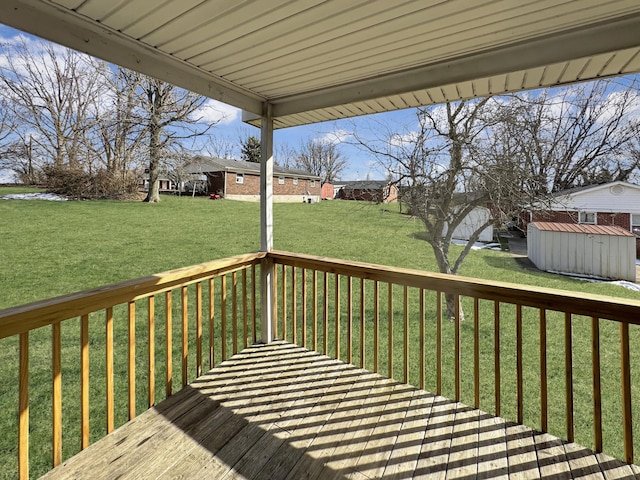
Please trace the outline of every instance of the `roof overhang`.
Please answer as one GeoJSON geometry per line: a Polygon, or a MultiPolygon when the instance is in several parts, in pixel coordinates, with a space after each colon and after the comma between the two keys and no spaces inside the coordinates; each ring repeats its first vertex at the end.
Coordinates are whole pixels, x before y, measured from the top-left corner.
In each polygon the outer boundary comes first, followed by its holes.
{"type": "Polygon", "coordinates": [[[482,96],[564,84],[640,71],[640,3],[636,0],[553,0],[523,0],[519,2],[412,0],[397,5],[386,0],[298,1],[255,0],[251,1],[186,0],[3,0],[0,4],[0,22],[177,85],[247,111],[246,121],[261,115],[267,102],[273,106],[274,126],[278,128],[482,96]]]}

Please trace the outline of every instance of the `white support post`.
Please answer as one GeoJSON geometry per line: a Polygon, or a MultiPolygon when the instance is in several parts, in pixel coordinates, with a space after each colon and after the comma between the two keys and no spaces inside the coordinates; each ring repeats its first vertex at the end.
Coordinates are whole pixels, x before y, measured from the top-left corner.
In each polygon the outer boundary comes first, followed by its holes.
{"type": "MultiPolygon", "coordinates": [[[[260,187],[261,237],[261,251],[269,253],[273,247],[273,123],[272,106],[267,101],[264,105],[261,123],[261,152],[260,187]]],[[[266,344],[273,342],[273,328],[274,314],[273,309],[275,292],[273,288],[274,268],[273,262],[269,257],[261,262],[261,341],[266,344]]]]}

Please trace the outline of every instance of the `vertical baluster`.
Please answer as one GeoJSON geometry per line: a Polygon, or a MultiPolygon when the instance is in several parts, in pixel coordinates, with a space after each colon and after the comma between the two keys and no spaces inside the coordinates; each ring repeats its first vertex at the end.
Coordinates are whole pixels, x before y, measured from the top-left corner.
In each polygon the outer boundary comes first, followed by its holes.
{"type": "Polygon", "coordinates": [[[282,290],[281,294],[282,298],[282,338],[285,342],[287,339],[287,301],[286,297],[287,279],[287,273],[286,266],[283,264],[281,268],[282,276],[282,290]]]}
{"type": "Polygon", "coordinates": [[[198,282],[196,285],[196,377],[200,377],[202,374],[202,328],[202,283],[198,282]]]}
{"type": "Polygon", "coordinates": [[[544,433],[548,431],[548,392],[547,369],[547,328],[546,309],[540,309],[539,314],[540,344],[540,379],[541,401],[541,429],[544,433]]]}
{"type": "Polygon", "coordinates": [[[442,292],[438,291],[436,293],[436,391],[437,395],[442,395],[442,292]]]}
{"type": "Polygon", "coordinates": [[[365,313],[366,309],[365,302],[365,282],[363,277],[360,280],[360,364],[361,368],[365,368],[366,355],[365,332],[365,313]]]}
{"type": "Polygon", "coordinates": [[[29,332],[24,332],[19,335],[19,429],[18,450],[19,476],[20,480],[27,480],[29,477],[29,332]]]}
{"type": "Polygon", "coordinates": [[[52,324],[52,377],[53,382],[52,389],[52,449],[53,468],[61,463],[62,459],[62,418],[61,365],[61,325],[58,321],[57,323],[52,324]]]}
{"type": "Polygon", "coordinates": [[[297,298],[296,294],[297,286],[297,280],[296,267],[294,266],[291,271],[291,304],[292,326],[292,343],[297,345],[297,321],[296,317],[297,313],[297,298]]]}
{"type": "Polygon", "coordinates": [[[181,373],[181,379],[183,388],[188,382],[188,291],[187,286],[183,286],[181,290],[181,321],[182,350],[181,373]]]}
{"type": "Polygon", "coordinates": [[[114,370],[113,355],[113,310],[111,306],[106,309],[105,331],[106,329],[106,430],[107,434],[111,433],[114,428],[114,379],[113,374],[114,370]]]}
{"type": "Polygon", "coordinates": [[[81,408],[80,416],[81,418],[81,449],[83,450],[89,446],[89,349],[88,322],[89,316],[86,314],[81,316],[81,408]]]}
{"type": "Polygon", "coordinates": [[[256,296],[257,286],[256,287],[257,280],[256,269],[255,265],[251,265],[252,290],[252,342],[254,345],[257,341],[257,294],[256,296]]]}
{"type": "Polygon", "coordinates": [[[173,348],[172,343],[172,292],[168,290],[165,294],[165,328],[166,332],[165,345],[165,362],[166,366],[165,375],[165,392],[167,398],[172,395],[173,374],[172,365],[173,365],[172,358],[172,352],[173,348]]]}
{"type": "Polygon", "coordinates": [[[248,345],[248,309],[247,286],[247,269],[243,267],[242,274],[242,299],[243,303],[242,307],[243,327],[243,348],[247,349],[248,345]]]}
{"type": "Polygon", "coordinates": [[[460,402],[461,394],[461,337],[460,332],[461,328],[460,315],[460,298],[458,294],[454,294],[454,299],[455,340],[455,400],[460,402]]]}
{"type": "Polygon", "coordinates": [[[328,356],[328,273],[323,271],[323,353],[328,356]]]}
{"type": "Polygon", "coordinates": [[[500,363],[501,365],[500,356],[500,305],[497,299],[494,303],[494,378],[495,400],[494,398],[495,406],[495,415],[500,417],[501,405],[501,378],[500,363]]]}
{"type": "Polygon", "coordinates": [[[148,299],[148,406],[151,407],[155,404],[155,297],[151,295],[148,299]]]}
{"type": "Polygon", "coordinates": [[[136,417],[135,392],[135,353],[136,349],[135,320],[135,302],[131,300],[128,304],[128,369],[128,419],[131,420],[136,417]]]}
{"type": "Polygon", "coordinates": [[[523,422],[523,380],[522,337],[522,306],[518,303],[516,306],[516,373],[517,387],[516,391],[517,407],[517,420],[521,425],[523,422]]]}
{"type": "Polygon", "coordinates": [[[312,276],[312,302],[313,300],[312,308],[312,321],[313,319],[312,328],[312,334],[313,350],[317,352],[318,348],[317,323],[317,308],[318,294],[317,275],[317,271],[313,269],[312,276]]]}
{"type": "Polygon", "coordinates": [[[593,390],[594,412],[594,448],[596,452],[601,453],[603,448],[602,441],[602,420],[601,397],[600,362],[599,320],[596,316],[591,318],[592,348],[592,376],[593,390]]]}
{"type": "MultiPolygon", "coordinates": [[[[214,278],[209,278],[209,321],[208,325],[209,335],[209,369],[213,368],[215,364],[215,332],[214,328],[215,316],[215,285],[214,278]]],[[[254,337],[255,335],[255,327],[254,329],[254,337]]]]}
{"type": "Polygon", "coordinates": [[[305,349],[307,345],[307,271],[304,267],[302,270],[302,288],[301,292],[302,312],[302,345],[305,349]]]}
{"type": "Polygon", "coordinates": [[[409,383],[409,315],[408,292],[408,287],[404,286],[403,310],[404,320],[404,383],[409,383]]]}
{"type": "Polygon", "coordinates": [[[351,364],[352,362],[352,277],[348,275],[347,280],[347,362],[351,364]]]}
{"type": "Polygon", "coordinates": [[[393,284],[389,282],[388,285],[388,307],[387,305],[388,313],[388,377],[393,379],[393,284]]]}
{"type": "Polygon", "coordinates": [[[565,333],[565,385],[566,407],[566,418],[567,438],[570,442],[574,442],[574,434],[573,383],[572,366],[573,368],[572,355],[572,335],[571,312],[565,312],[565,321],[564,325],[565,333]]]}
{"type": "Polygon", "coordinates": [[[278,293],[277,295],[278,289],[278,270],[274,265],[273,272],[273,338],[275,339],[279,338],[278,331],[279,333],[278,326],[278,293]]]}
{"type": "Polygon", "coordinates": [[[378,354],[379,348],[379,285],[378,281],[374,281],[374,326],[373,324],[374,335],[373,356],[374,372],[377,373],[379,368],[379,358],[378,354]]]}
{"type": "Polygon", "coordinates": [[[634,463],[633,438],[633,423],[631,397],[630,353],[629,338],[629,324],[621,321],[620,326],[621,370],[622,396],[623,410],[623,427],[624,449],[624,460],[628,463],[634,463]]]}
{"type": "Polygon", "coordinates": [[[234,271],[232,274],[232,349],[234,355],[238,352],[238,343],[237,338],[238,334],[237,317],[237,272],[234,271]]]}
{"type": "Polygon", "coordinates": [[[480,370],[479,325],[479,301],[477,297],[474,297],[473,301],[474,315],[474,405],[476,409],[480,409],[480,370]]]}
{"type": "Polygon", "coordinates": [[[340,277],[337,273],[335,276],[335,312],[334,310],[335,318],[335,358],[338,359],[340,358],[340,313],[340,277]]]}
{"type": "MultiPolygon", "coordinates": [[[[227,314],[226,310],[227,300],[227,287],[226,283],[227,279],[225,274],[221,278],[221,289],[220,293],[221,297],[221,355],[223,361],[227,359],[227,355],[226,351],[227,347],[227,333],[226,320],[227,314]]],[[[277,322],[274,323],[277,325],[277,322]]]]}
{"type": "Polygon", "coordinates": [[[420,288],[419,309],[420,335],[420,373],[419,375],[420,389],[425,389],[425,372],[426,371],[425,358],[426,354],[425,347],[425,290],[420,288]]]}

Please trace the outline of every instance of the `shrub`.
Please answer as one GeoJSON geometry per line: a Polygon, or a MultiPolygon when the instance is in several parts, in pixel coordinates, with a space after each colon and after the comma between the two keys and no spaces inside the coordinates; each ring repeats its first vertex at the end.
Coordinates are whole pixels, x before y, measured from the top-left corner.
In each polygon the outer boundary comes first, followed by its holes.
{"type": "Polygon", "coordinates": [[[48,165],[44,169],[45,182],[44,186],[48,192],[54,193],[77,199],[128,199],[136,196],[138,188],[135,177],[130,174],[123,174],[101,169],[93,172],[89,172],[81,168],[75,168],[64,165],[48,165]]]}

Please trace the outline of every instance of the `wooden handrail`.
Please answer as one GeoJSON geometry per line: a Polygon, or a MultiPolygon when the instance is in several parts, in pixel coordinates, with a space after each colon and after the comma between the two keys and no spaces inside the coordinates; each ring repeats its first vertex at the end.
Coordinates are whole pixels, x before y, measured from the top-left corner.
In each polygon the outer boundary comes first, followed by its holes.
{"type": "MultiPolygon", "coordinates": [[[[389,377],[413,382],[424,389],[426,381],[426,356],[431,358],[435,378],[431,385],[440,396],[445,388],[449,397],[461,401],[463,386],[474,407],[491,410],[482,404],[481,351],[493,356],[493,377],[487,386],[493,389],[493,412],[500,417],[503,410],[520,424],[526,421],[525,408],[531,408],[524,389],[531,389],[531,382],[525,379],[530,354],[525,355],[524,344],[539,341],[539,392],[540,425],[529,425],[546,432],[549,427],[549,390],[547,354],[547,327],[561,329],[553,342],[561,345],[564,387],[552,391],[554,402],[563,402],[565,425],[554,424],[555,434],[573,442],[579,425],[584,428],[584,416],[578,421],[575,402],[579,391],[584,405],[584,388],[591,386],[593,446],[597,452],[603,452],[600,346],[599,325],[617,321],[620,328],[620,369],[624,450],[619,456],[631,464],[634,460],[632,396],[629,325],[640,325],[640,301],[498,282],[278,251],[267,254],[278,267],[282,316],[277,319],[284,339],[295,343],[298,326],[295,316],[296,308],[307,309],[307,301],[314,307],[321,302],[320,330],[315,314],[311,320],[314,350],[321,336],[323,353],[352,363],[352,348],[359,349],[359,366],[378,372],[379,368],[389,377]],[[578,330],[584,335],[584,323],[580,316],[590,319],[591,370],[589,385],[585,384],[573,361],[577,345],[586,343],[572,340],[578,330]],[[482,320],[493,325],[486,335],[493,338],[493,345],[481,345],[480,302],[484,302],[483,313],[493,312],[493,319],[482,320]],[[425,326],[426,295],[430,295],[429,316],[437,321],[429,334],[425,326]],[[472,323],[463,323],[462,301],[472,302],[472,323]],[[307,300],[305,279],[299,286],[297,270],[301,270],[301,278],[312,278],[312,297],[307,300]],[[448,305],[452,329],[443,325],[443,303],[448,305]],[[538,339],[528,337],[532,322],[538,320],[538,339]],[[500,389],[505,378],[516,388],[500,389]],[[463,356],[472,358],[470,366],[463,366],[463,356]],[[547,321],[547,312],[555,313],[553,323],[547,321]],[[386,291],[387,297],[381,304],[380,293],[386,291]],[[436,342],[427,352],[426,341],[436,342]],[[443,374],[443,359],[450,365],[443,374]],[[340,350],[341,343],[347,345],[346,354],[340,350]],[[419,371],[411,373],[412,360],[419,371]],[[513,348],[513,353],[506,355],[505,348],[513,348]],[[354,318],[354,298],[356,310],[361,314],[354,318]],[[323,281],[318,289],[318,273],[323,281]],[[398,301],[400,291],[402,286],[402,302],[398,301]],[[507,366],[506,376],[500,373],[507,366]],[[296,298],[303,299],[299,307],[296,298]],[[474,333],[471,337],[462,331],[474,333]],[[293,279],[290,286],[286,278],[293,279]],[[369,281],[373,288],[365,287],[369,281]]],[[[300,330],[307,332],[306,318],[300,330]]]]}
{"type": "MultiPolygon", "coordinates": [[[[246,346],[248,333],[248,268],[252,273],[252,336],[256,339],[256,266],[265,257],[265,253],[253,253],[201,264],[29,304],[0,310],[0,339],[19,335],[18,438],[18,477],[23,479],[29,478],[29,381],[30,331],[50,326],[51,350],[51,406],[51,463],[54,468],[63,461],[62,440],[65,435],[62,415],[63,393],[62,333],[69,326],[72,335],[78,327],[76,323],[66,321],[80,317],[78,353],[81,369],[79,377],[70,381],[79,383],[80,439],[79,446],[83,449],[89,447],[90,431],[89,419],[90,385],[89,363],[90,345],[89,324],[98,326],[92,338],[104,343],[103,351],[105,366],[101,379],[91,381],[91,385],[104,385],[105,425],[104,432],[109,433],[115,429],[121,403],[116,397],[117,372],[123,368],[115,362],[123,362],[115,351],[117,345],[126,345],[127,395],[126,406],[129,420],[136,416],[136,365],[145,364],[136,355],[146,358],[146,376],[147,404],[149,408],[157,403],[156,373],[163,369],[166,377],[165,397],[171,396],[173,388],[172,290],[179,291],[181,312],[181,370],[183,387],[189,380],[190,354],[196,356],[192,368],[197,376],[202,375],[203,351],[203,284],[209,283],[209,338],[208,355],[212,367],[214,360],[214,341],[219,341],[223,360],[226,356],[227,274],[231,277],[231,298],[228,304],[231,311],[233,334],[231,341],[234,353],[238,350],[238,335],[243,334],[242,346],[246,346]],[[221,336],[214,339],[214,301],[213,280],[220,276],[220,310],[221,336]],[[147,316],[136,323],[136,300],[147,299],[146,306],[147,316]],[[157,296],[164,293],[164,322],[156,322],[157,296]],[[146,331],[146,348],[136,350],[136,327],[146,331]],[[195,345],[189,345],[188,323],[195,316],[195,345]],[[189,286],[195,284],[195,306],[189,302],[189,286]],[[164,368],[157,368],[156,363],[161,360],[155,354],[162,349],[164,354],[164,368]],[[120,316],[126,316],[125,328],[115,327],[120,316]],[[242,290],[238,288],[237,271],[241,271],[242,290]],[[156,338],[165,338],[165,345],[156,345],[156,338]],[[242,321],[243,329],[238,329],[238,321],[242,321]],[[91,315],[102,311],[104,316],[91,315]],[[164,332],[155,332],[164,327],[164,332]],[[237,299],[239,292],[243,298],[237,299]]],[[[43,368],[38,364],[30,368],[43,368]]]]}
{"type": "Polygon", "coordinates": [[[260,260],[267,255],[263,252],[236,256],[161,273],[155,275],[117,283],[110,285],[0,310],[0,339],[15,335],[71,318],[77,317],[112,306],[143,298],[152,293],[160,293],[174,288],[178,285],[188,285],[214,275],[220,275],[258,264],[260,260]]]}
{"type": "Polygon", "coordinates": [[[214,357],[224,359],[248,343],[251,314],[252,338],[256,340],[256,267],[266,256],[278,265],[274,279],[274,333],[322,352],[355,362],[368,369],[411,381],[409,369],[418,364],[419,372],[412,380],[422,388],[428,381],[439,395],[448,390],[459,401],[468,387],[475,406],[482,409],[480,354],[493,355],[493,412],[500,416],[502,397],[515,399],[517,421],[524,421],[525,413],[523,338],[525,309],[539,309],[540,429],[548,430],[547,336],[547,311],[564,314],[564,395],[566,418],[566,438],[572,441],[579,423],[574,421],[574,397],[573,334],[579,327],[578,315],[591,319],[593,414],[593,435],[595,450],[603,451],[602,400],[600,380],[600,324],[603,319],[619,322],[624,458],[629,463],[634,461],[630,347],[629,325],[640,325],[640,301],[490,281],[306,255],[276,251],[241,255],[11,308],[0,310],[0,338],[19,336],[19,477],[28,476],[29,436],[29,332],[51,324],[52,358],[52,462],[54,466],[64,460],[62,449],[61,336],[66,320],[79,317],[80,403],[80,446],[85,449],[89,443],[89,345],[89,314],[102,311],[100,327],[103,336],[106,371],[90,385],[103,384],[106,403],[106,432],[113,431],[116,406],[113,363],[123,357],[115,354],[114,327],[119,306],[129,307],[124,332],[127,347],[128,393],[128,418],[136,416],[136,362],[136,354],[146,359],[148,406],[156,404],[155,371],[165,373],[165,396],[171,396],[175,383],[188,384],[190,369],[201,375],[203,356],[213,367],[214,357]],[[493,309],[492,325],[487,333],[491,346],[479,344],[480,301],[484,302],[482,312],[493,309]],[[515,390],[501,388],[501,367],[507,362],[514,362],[515,390]],[[176,351],[180,350],[181,382],[174,382],[172,360],[174,346],[173,327],[181,331],[181,339],[175,339],[176,351]],[[455,308],[451,329],[442,323],[444,298],[455,308]],[[472,352],[471,388],[463,378],[465,352],[472,352]],[[473,300],[472,322],[463,323],[461,301],[473,300]],[[136,327],[147,331],[148,346],[136,352],[136,327]],[[136,300],[147,299],[147,317],[136,321],[136,300]],[[172,327],[173,290],[182,315],[172,327]],[[166,368],[155,368],[156,355],[162,349],[165,353],[166,368]],[[164,292],[164,321],[156,321],[156,299],[160,311],[164,292]],[[439,320],[427,334],[426,314],[439,320]],[[503,347],[513,343],[515,356],[500,354],[503,347]],[[452,375],[442,368],[444,359],[454,363],[452,375]],[[195,301],[189,301],[188,285],[195,284],[195,301]],[[195,328],[195,344],[189,344],[189,328],[195,328]],[[195,309],[195,325],[189,323],[190,308],[195,309]],[[208,335],[210,343],[206,349],[201,343],[208,335]],[[427,378],[427,356],[432,367],[427,378]],[[473,329],[473,337],[469,337],[463,330],[473,329]],[[164,337],[164,346],[155,344],[164,337]],[[208,298],[202,289],[208,285],[208,298]]]}
{"type": "Polygon", "coordinates": [[[388,283],[434,291],[440,291],[461,296],[490,300],[558,311],[569,311],[574,314],[607,319],[640,325],[640,300],[621,298],[613,298],[601,295],[581,293],[535,286],[531,286],[451,275],[351,261],[341,260],[324,257],[276,251],[272,251],[268,254],[278,264],[388,283]]]}

